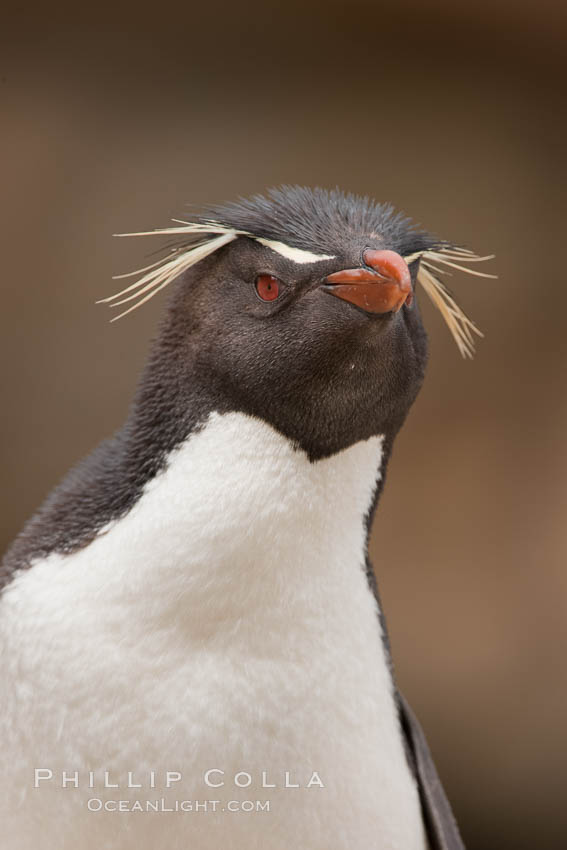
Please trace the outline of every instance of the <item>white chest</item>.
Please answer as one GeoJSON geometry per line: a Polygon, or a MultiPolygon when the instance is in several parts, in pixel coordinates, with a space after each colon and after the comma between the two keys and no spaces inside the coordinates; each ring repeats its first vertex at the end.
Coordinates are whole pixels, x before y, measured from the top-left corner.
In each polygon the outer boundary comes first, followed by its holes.
{"type": "Polygon", "coordinates": [[[375,438],[314,464],[266,424],[239,414],[213,415],[205,427],[171,455],[166,470],[153,480],[128,514],[102,532],[92,544],[70,556],[53,555],[17,576],[0,604],[4,693],[2,745],[11,769],[1,788],[14,850],[39,846],[61,850],[76,846],[77,830],[84,848],[171,848],[257,850],[372,850],[425,847],[416,790],[405,761],[375,604],[364,574],[365,521],[380,466],[382,438],[375,438]],[[147,801],[192,801],[193,812],[88,812],[87,800],[147,801]],[[34,789],[34,767],[54,772],[34,789]],[[241,811],[246,801],[262,803],[263,811],[241,811]],[[169,789],[163,787],[168,770],[174,778],[169,789]],[[193,810],[196,800],[210,807],[193,810]],[[63,789],[63,770],[71,780],[63,789]]]}

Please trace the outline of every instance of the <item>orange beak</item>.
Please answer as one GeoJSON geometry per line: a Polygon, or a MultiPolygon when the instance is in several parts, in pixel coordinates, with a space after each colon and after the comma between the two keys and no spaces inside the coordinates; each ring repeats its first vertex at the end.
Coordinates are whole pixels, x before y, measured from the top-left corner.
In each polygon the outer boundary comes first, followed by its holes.
{"type": "Polygon", "coordinates": [[[401,256],[394,251],[366,249],[363,254],[363,260],[369,268],[348,269],[333,273],[325,279],[324,289],[331,294],[349,302],[370,313],[384,314],[390,312],[398,312],[405,303],[410,307],[413,297],[410,272],[407,264],[401,256]]]}

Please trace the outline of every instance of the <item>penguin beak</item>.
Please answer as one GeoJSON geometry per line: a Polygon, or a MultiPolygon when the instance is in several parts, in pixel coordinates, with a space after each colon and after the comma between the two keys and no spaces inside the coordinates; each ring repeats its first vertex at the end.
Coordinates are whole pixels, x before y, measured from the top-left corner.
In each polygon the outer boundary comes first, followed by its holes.
{"type": "Polygon", "coordinates": [[[367,312],[376,314],[397,313],[404,304],[410,307],[413,297],[410,271],[404,259],[394,251],[386,250],[374,250],[368,248],[363,252],[364,267],[339,271],[327,276],[322,287],[328,293],[351,303],[367,312]]]}

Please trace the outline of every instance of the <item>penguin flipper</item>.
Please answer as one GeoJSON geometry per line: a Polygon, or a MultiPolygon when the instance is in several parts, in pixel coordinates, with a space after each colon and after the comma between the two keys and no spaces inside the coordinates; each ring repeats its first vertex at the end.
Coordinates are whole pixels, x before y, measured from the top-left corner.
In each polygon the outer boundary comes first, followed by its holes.
{"type": "Polygon", "coordinates": [[[400,721],[410,761],[418,787],[427,834],[431,850],[465,850],[459,830],[435,767],[424,733],[415,715],[402,694],[398,692],[400,721]]]}

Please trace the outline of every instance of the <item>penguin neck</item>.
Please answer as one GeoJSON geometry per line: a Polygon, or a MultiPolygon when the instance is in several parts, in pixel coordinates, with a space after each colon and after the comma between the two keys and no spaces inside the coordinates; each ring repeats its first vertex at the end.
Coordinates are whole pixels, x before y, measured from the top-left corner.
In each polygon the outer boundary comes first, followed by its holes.
{"type": "MultiPolygon", "coordinates": [[[[351,506],[356,503],[359,519],[365,517],[364,548],[383,478],[384,468],[399,422],[384,435],[375,434],[330,452],[329,446],[314,452],[314,438],[301,442],[295,430],[279,423],[277,428],[233,397],[217,382],[198,375],[190,357],[164,358],[162,341],[151,356],[129,417],[123,428],[79,464],[53,492],[7,552],[0,568],[0,590],[8,584],[19,570],[55,554],[74,553],[91,546],[105,530],[127,521],[133,511],[135,517],[154,490],[167,490],[170,481],[187,502],[181,516],[157,510],[164,523],[187,523],[193,515],[196,493],[190,468],[193,457],[207,458],[214,468],[218,457],[223,456],[223,465],[215,480],[224,501],[240,491],[238,483],[250,477],[250,499],[257,488],[269,490],[269,481],[280,480],[286,502],[274,498],[273,512],[283,518],[282,504],[306,504],[304,517],[316,509],[321,517],[330,517],[329,535],[320,540],[318,546],[330,545],[334,533],[349,521],[351,506]],[[360,468],[364,473],[349,480],[349,470],[360,468]],[[184,481],[174,470],[187,467],[184,481]],[[342,497],[330,504],[337,487],[342,497]],[[222,444],[224,453],[217,452],[222,444]]],[[[250,510],[245,521],[254,527],[259,540],[264,522],[267,537],[271,533],[270,516],[255,517],[250,510]]],[[[307,416],[307,433],[320,435],[324,427],[307,416]]],[[[148,525],[158,537],[161,532],[151,517],[148,525]]],[[[300,525],[304,515],[296,515],[296,520],[300,525]]],[[[138,539],[148,539],[142,531],[138,539]]],[[[188,527],[187,535],[196,532],[188,527]]]]}

